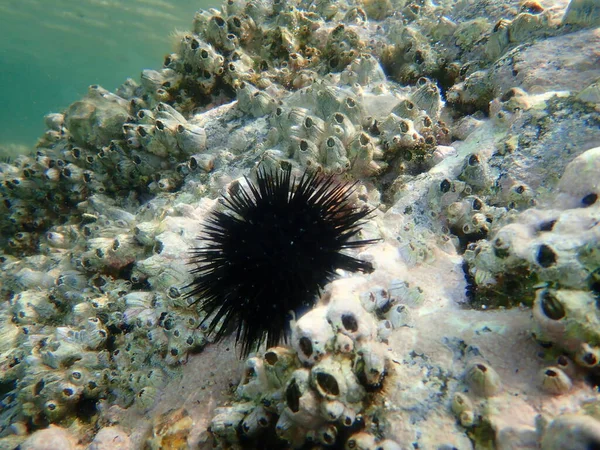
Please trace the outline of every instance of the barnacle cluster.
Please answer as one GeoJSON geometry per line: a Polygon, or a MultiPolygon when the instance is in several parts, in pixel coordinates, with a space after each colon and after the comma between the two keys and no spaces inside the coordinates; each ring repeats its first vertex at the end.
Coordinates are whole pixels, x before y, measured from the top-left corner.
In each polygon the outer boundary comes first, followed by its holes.
{"type": "MultiPolygon", "coordinates": [[[[589,368],[594,368],[600,363],[597,307],[598,283],[598,244],[600,236],[597,229],[598,213],[597,198],[600,149],[594,148],[582,153],[569,164],[558,184],[556,193],[545,207],[532,208],[522,212],[509,224],[499,228],[489,240],[481,241],[471,246],[464,255],[469,265],[469,273],[480,288],[501,286],[509,275],[528,293],[514,300],[533,304],[534,334],[541,341],[555,343],[580,365],[589,368]]],[[[562,372],[556,371],[561,377],[562,372]]]]}
{"type": "Polygon", "coordinates": [[[316,307],[292,323],[291,347],[273,347],[260,354],[253,355],[245,361],[242,378],[237,388],[233,405],[216,409],[209,429],[215,444],[225,448],[235,444],[252,447],[257,442],[271,442],[271,446],[282,445],[297,448],[307,444],[331,446],[344,445],[348,448],[362,448],[369,449],[384,445],[391,449],[400,447],[393,440],[385,439],[377,425],[377,420],[383,400],[381,392],[394,382],[391,354],[382,341],[388,331],[401,326],[393,313],[395,301],[384,288],[372,290],[359,297],[345,282],[333,281],[326,294],[329,298],[329,304],[316,307]],[[384,312],[394,323],[377,317],[384,312]]]}
{"type": "MultiPolygon", "coordinates": [[[[182,245],[182,223],[174,224],[175,218],[145,221],[115,206],[105,198],[92,195],[85,203],[81,203],[83,223],[57,226],[47,233],[41,245],[44,253],[19,259],[8,255],[4,257],[5,280],[2,286],[2,294],[9,299],[2,304],[1,340],[2,344],[2,384],[11,388],[3,398],[2,423],[12,426],[28,419],[38,426],[48,422],[58,422],[74,414],[79,414],[94,413],[96,402],[105,398],[127,407],[135,403],[142,411],[152,406],[157,392],[166,382],[170,373],[187,358],[188,353],[200,350],[207,342],[196,313],[190,309],[180,290],[187,273],[185,262],[174,259],[173,252],[182,245]]],[[[194,232],[188,230],[190,242],[194,232]]],[[[195,223],[188,219],[188,228],[195,223]]]]}
{"type": "MultiPolygon", "coordinates": [[[[364,224],[366,236],[394,243],[393,250],[373,252],[374,280],[410,275],[384,288],[360,288],[364,295],[334,289],[312,310],[292,323],[291,347],[273,347],[249,357],[232,405],[218,410],[209,427],[215,442],[225,448],[273,439],[281,445],[393,449],[400,435],[414,447],[453,442],[458,449],[480,432],[509,439],[511,429],[492,417],[507,396],[520,389],[492,352],[464,343],[468,320],[487,322],[474,314],[456,327],[441,322],[452,336],[436,339],[455,352],[450,357],[418,333],[430,334],[436,310],[460,322],[454,308],[465,297],[458,281],[434,297],[420,286],[440,284],[464,268],[469,288],[467,307],[531,305],[526,334],[561,349],[534,371],[540,393],[558,399],[582,386],[581,368],[597,374],[600,342],[597,332],[598,261],[597,200],[598,150],[572,144],[587,126],[586,142],[593,142],[597,115],[597,77],[577,96],[564,93],[553,97],[520,72],[519,56],[541,41],[572,35],[575,43],[598,23],[598,7],[593,0],[572,0],[565,12],[530,1],[506,7],[497,2],[444,2],[389,0],[338,2],[227,0],[221,8],[197,12],[190,31],[176,34],[177,44],[160,69],[143,71],[139,81],[128,80],[113,93],[96,86],[61,113],[49,114],[35,153],[0,163],[0,296],[0,435],[22,435],[52,423],[64,424],[96,415],[100,403],[150,411],[167,381],[180,373],[190,354],[202,350],[212,337],[202,323],[206,316],[191,305],[181,288],[192,281],[186,262],[206,215],[226,188],[238,190],[243,176],[256,177],[257,169],[269,173],[313,171],[360,182],[351,201],[377,207],[378,225],[364,224]],[[442,425],[427,423],[430,433],[413,433],[392,420],[382,396],[389,383],[394,411],[408,423],[421,423],[435,416],[442,425]],[[558,175],[576,154],[553,195],[545,194],[554,184],[539,173],[558,175]],[[443,271],[420,284],[413,281],[434,270],[443,271]],[[447,409],[432,415],[428,405],[447,409]],[[419,351],[406,349],[402,342],[412,342],[419,351]]],[[[598,443],[598,424],[591,414],[558,417],[534,430],[528,409],[521,423],[525,435],[549,449],[575,428],[582,444],[598,443]]],[[[178,420],[189,431],[191,419],[183,414],[178,420]]],[[[492,330],[485,325],[476,329],[482,335],[492,330]]],[[[332,285],[348,286],[348,277],[332,285]]]]}

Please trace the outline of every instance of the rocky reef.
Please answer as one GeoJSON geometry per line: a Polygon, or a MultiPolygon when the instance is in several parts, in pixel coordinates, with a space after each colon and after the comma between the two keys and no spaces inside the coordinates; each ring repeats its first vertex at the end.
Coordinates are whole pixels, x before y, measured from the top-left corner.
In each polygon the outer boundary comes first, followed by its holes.
{"type": "Polygon", "coordinates": [[[112,93],[97,85],[63,112],[46,115],[47,130],[33,152],[0,164],[0,267],[0,448],[53,449],[161,448],[486,449],[588,449],[600,446],[600,87],[600,9],[594,0],[546,1],[365,0],[341,2],[226,0],[221,8],[196,13],[190,31],[177,33],[175,47],[160,69],[147,69],[112,93]],[[290,340],[238,361],[233,339],[215,344],[183,287],[191,281],[188,259],[204,220],[224,192],[236,190],[260,168],[301,174],[306,168],[358,183],[352,203],[376,209],[361,234],[380,243],[350,252],[374,265],[373,273],[356,276],[345,273],[328,285],[315,308],[292,321],[290,340]]]}

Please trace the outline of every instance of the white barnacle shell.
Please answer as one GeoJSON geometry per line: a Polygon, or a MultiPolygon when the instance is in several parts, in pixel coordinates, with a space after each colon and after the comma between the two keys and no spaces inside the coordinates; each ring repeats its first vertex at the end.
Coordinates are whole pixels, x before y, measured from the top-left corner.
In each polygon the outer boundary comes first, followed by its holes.
{"type": "Polygon", "coordinates": [[[11,309],[17,323],[26,324],[35,323],[42,318],[47,319],[55,316],[58,311],[55,305],[49,301],[47,292],[30,290],[24,290],[11,299],[11,309]]]}
{"type": "Polygon", "coordinates": [[[439,119],[442,103],[441,94],[437,85],[437,84],[425,77],[421,77],[417,82],[417,90],[411,94],[411,99],[417,106],[419,108],[425,111],[429,116],[435,120],[439,119]]]}
{"type": "MultiPolygon", "coordinates": [[[[342,104],[347,95],[343,90],[334,86],[314,85],[314,90],[312,86],[300,91],[299,94],[305,93],[305,99],[310,101],[311,100],[316,101],[316,108],[322,117],[328,117],[332,114],[338,111],[346,112],[341,110],[342,104]]],[[[353,114],[351,121],[354,117],[353,114]]]]}
{"type": "MultiPolygon", "coordinates": [[[[563,303],[562,292],[550,289],[539,289],[536,294],[532,310],[534,322],[533,327],[535,335],[539,339],[548,340],[552,342],[562,342],[567,330],[567,324],[565,319],[566,313],[563,303]]],[[[571,342],[565,342],[564,345],[568,348],[575,350],[575,344],[571,342]]]]}
{"type": "Polygon", "coordinates": [[[394,329],[410,325],[412,321],[410,311],[406,305],[402,304],[394,304],[385,315],[386,319],[388,319],[390,323],[394,329]]]}
{"type": "Polygon", "coordinates": [[[330,356],[323,359],[311,369],[311,384],[318,393],[323,397],[329,400],[345,399],[348,387],[343,373],[341,364],[330,356]]]}
{"type": "Polygon", "coordinates": [[[86,382],[90,376],[88,370],[84,367],[78,364],[71,367],[67,373],[68,375],[68,379],[73,385],[83,386],[86,382]]]}
{"type": "Polygon", "coordinates": [[[144,69],[142,72],[140,77],[142,86],[148,91],[152,92],[162,87],[166,79],[165,74],[165,70],[173,72],[172,69],[165,69],[159,71],[150,69],[144,69]]]}
{"type": "Polygon", "coordinates": [[[206,148],[206,134],[204,128],[198,126],[187,124],[178,124],[176,128],[176,138],[179,149],[186,154],[191,155],[206,148]]]}
{"type": "Polygon", "coordinates": [[[355,424],[357,412],[355,408],[349,405],[345,405],[344,411],[341,417],[341,422],[344,427],[350,427],[355,424]]]}
{"type": "Polygon", "coordinates": [[[63,272],[56,278],[55,283],[56,286],[60,292],[71,290],[82,290],[86,288],[88,280],[86,276],[82,273],[78,271],[74,270],[68,270],[63,272]]]}
{"type": "Polygon", "coordinates": [[[242,378],[237,388],[236,393],[242,398],[251,400],[252,399],[257,400],[263,395],[267,388],[268,384],[263,360],[258,357],[250,357],[245,361],[242,378]]]}
{"type": "Polygon", "coordinates": [[[340,112],[336,112],[330,115],[325,125],[325,134],[329,136],[336,136],[344,145],[348,145],[356,133],[356,128],[346,115],[340,112]]]}
{"type": "Polygon", "coordinates": [[[282,118],[280,122],[282,127],[284,127],[286,132],[288,128],[292,128],[296,126],[300,126],[304,121],[305,117],[309,114],[309,110],[305,108],[297,107],[293,107],[288,110],[283,110],[282,118]]]}
{"type": "Polygon", "coordinates": [[[172,121],[178,123],[186,123],[185,117],[173,107],[166,103],[158,103],[155,109],[155,115],[156,119],[163,119],[168,121],[172,121]]]}
{"type": "Polygon", "coordinates": [[[269,114],[277,108],[277,103],[275,99],[265,91],[258,91],[253,97],[250,112],[254,117],[261,117],[269,114]]]}
{"type": "Polygon", "coordinates": [[[56,182],[60,179],[61,171],[60,169],[56,167],[52,167],[44,171],[44,178],[47,180],[52,182],[56,182]]]}
{"type": "Polygon", "coordinates": [[[267,350],[264,355],[264,364],[265,373],[269,386],[278,389],[285,385],[290,373],[298,367],[299,361],[295,352],[291,349],[287,347],[274,347],[267,350]]]}
{"type": "Polygon", "coordinates": [[[342,141],[337,136],[329,136],[324,139],[321,145],[321,153],[324,157],[325,163],[328,168],[340,172],[349,169],[351,165],[347,155],[346,149],[342,141]]]}
{"type": "Polygon", "coordinates": [[[572,382],[569,376],[561,369],[557,367],[552,366],[540,370],[538,377],[541,389],[553,395],[561,395],[571,390],[572,386],[572,382]]]}
{"type": "Polygon", "coordinates": [[[372,388],[380,388],[388,371],[389,361],[389,357],[387,354],[387,347],[375,342],[370,342],[360,348],[357,352],[359,356],[355,361],[354,371],[362,382],[372,388]]]}
{"type": "Polygon", "coordinates": [[[345,410],[345,406],[342,400],[323,400],[320,405],[321,412],[321,416],[326,420],[331,422],[336,421],[341,418],[345,410]]]}
{"type": "Polygon", "coordinates": [[[263,406],[257,406],[244,418],[241,424],[241,431],[245,436],[252,437],[258,434],[265,429],[270,425],[273,418],[272,414],[267,411],[263,406]]]}
{"type": "Polygon", "coordinates": [[[398,117],[402,118],[415,119],[419,113],[419,109],[412,100],[408,98],[404,98],[392,109],[392,113],[398,117]]]}
{"type": "Polygon", "coordinates": [[[375,148],[372,140],[367,133],[361,132],[354,137],[347,149],[348,153],[348,157],[352,165],[352,170],[358,175],[370,176],[377,173],[380,169],[380,166],[373,160],[375,148]]]}
{"type": "Polygon", "coordinates": [[[328,307],[322,306],[313,309],[292,324],[292,346],[297,353],[301,362],[309,365],[313,365],[322,358],[331,344],[335,336],[331,326],[327,321],[328,307]]]}
{"type": "Polygon", "coordinates": [[[236,403],[235,406],[218,408],[215,411],[215,415],[211,421],[210,426],[211,433],[223,439],[227,442],[235,442],[237,439],[237,433],[238,427],[250,411],[254,408],[254,404],[250,402],[245,403],[236,403]]]}
{"type": "Polygon", "coordinates": [[[214,89],[217,83],[217,78],[214,73],[207,70],[204,70],[196,79],[197,86],[200,91],[205,94],[210,94],[214,89]]]}
{"type": "Polygon", "coordinates": [[[44,116],[44,122],[47,127],[52,130],[57,131],[61,131],[64,124],[64,114],[58,113],[51,113],[44,116]]]}
{"type": "Polygon", "coordinates": [[[56,398],[58,398],[62,401],[67,404],[76,402],[81,396],[83,392],[83,387],[80,385],[74,384],[66,381],[62,381],[53,386],[55,392],[56,398]]]}
{"type": "Polygon", "coordinates": [[[169,149],[173,149],[177,148],[177,138],[176,140],[177,127],[182,123],[174,120],[162,119],[158,119],[155,121],[154,132],[154,137],[166,150],[158,151],[155,146],[148,147],[147,150],[159,155],[160,156],[165,156],[169,153],[169,149]]]}
{"type": "Polygon", "coordinates": [[[316,393],[310,387],[310,373],[308,369],[298,369],[294,371],[285,388],[285,407],[283,413],[289,416],[292,421],[305,427],[310,427],[320,422],[319,405],[319,400],[316,393]]]}
{"type": "Polygon", "coordinates": [[[468,220],[469,215],[471,212],[471,203],[469,202],[461,201],[452,203],[446,208],[446,216],[451,226],[452,225],[463,224],[468,220]]]}
{"type": "Polygon", "coordinates": [[[236,90],[237,97],[238,103],[238,108],[242,111],[246,113],[251,113],[253,107],[253,103],[255,96],[257,96],[260,91],[254,86],[248,82],[240,82],[236,90]]]}
{"type": "Polygon", "coordinates": [[[68,409],[64,403],[58,400],[54,399],[49,399],[51,400],[46,401],[43,408],[43,411],[46,416],[51,422],[55,422],[60,419],[67,413],[68,409]]]}
{"type": "Polygon", "coordinates": [[[394,328],[389,320],[385,319],[387,320],[382,320],[378,322],[378,336],[379,340],[384,341],[386,341],[391,335],[394,328]]]}
{"type": "Polygon", "coordinates": [[[356,433],[349,437],[347,441],[345,446],[346,450],[374,450],[376,447],[376,441],[375,436],[369,433],[363,431],[363,432],[356,433]]]}
{"type": "Polygon", "coordinates": [[[307,114],[301,123],[291,127],[289,131],[291,135],[301,139],[309,140],[316,143],[320,143],[323,137],[325,128],[325,122],[320,118],[314,115],[307,114]]]}
{"type": "Polygon", "coordinates": [[[359,299],[351,294],[334,297],[327,307],[327,319],[331,324],[335,330],[350,337],[355,341],[366,340],[374,338],[377,331],[377,326],[375,318],[371,314],[366,314],[359,299]]]}
{"type": "Polygon", "coordinates": [[[148,372],[143,374],[143,378],[146,385],[151,387],[160,388],[164,385],[167,380],[165,373],[159,368],[151,368],[148,372]]]}
{"type": "Polygon", "coordinates": [[[316,167],[321,159],[319,149],[315,143],[309,140],[305,139],[294,139],[291,146],[293,153],[293,157],[303,166],[312,166],[316,167]]]}
{"type": "Polygon", "coordinates": [[[135,398],[135,405],[139,411],[145,412],[154,406],[158,397],[158,391],[155,387],[151,386],[145,386],[136,393],[135,398]]]}
{"type": "Polygon", "coordinates": [[[193,37],[190,41],[190,46],[191,52],[188,58],[186,54],[186,60],[189,60],[193,66],[197,67],[199,70],[206,71],[212,74],[217,74],[224,64],[224,58],[216,51],[212,45],[193,37]]]}
{"type": "Polygon", "coordinates": [[[497,372],[489,365],[483,362],[476,362],[469,363],[465,375],[465,381],[473,390],[476,394],[485,397],[492,397],[499,393],[502,387],[501,379],[497,372]]]}
{"type": "Polygon", "coordinates": [[[163,230],[161,226],[161,222],[155,221],[150,221],[146,222],[141,222],[136,224],[134,230],[134,238],[140,243],[144,245],[150,246],[155,244],[155,239],[156,235],[160,234],[163,230]]]}
{"type": "Polygon", "coordinates": [[[318,442],[328,446],[335,444],[337,438],[338,432],[337,427],[333,424],[325,424],[316,429],[315,436],[318,442]]]}
{"type": "Polygon", "coordinates": [[[74,164],[69,163],[62,169],[61,173],[64,178],[73,182],[76,182],[82,180],[84,171],[79,167],[74,164]]]}
{"type": "Polygon", "coordinates": [[[342,333],[336,333],[335,344],[335,348],[337,352],[342,353],[351,353],[354,349],[354,342],[351,337],[342,333]]]}
{"type": "Polygon", "coordinates": [[[473,404],[469,397],[463,393],[459,392],[456,392],[453,397],[452,401],[451,408],[454,414],[458,416],[465,411],[473,411],[473,404]]]}
{"type": "Polygon", "coordinates": [[[372,55],[368,53],[362,53],[360,57],[351,62],[349,66],[343,71],[350,70],[356,74],[356,80],[359,84],[364,86],[372,84],[377,84],[386,80],[385,74],[378,60],[372,55]]]}
{"type": "Polygon", "coordinates": [[[285,411],[281,414],[280,414],[275,427],[276,433],[279,438],[289,441],[294,439],[295,436],[298,432],[298,426],[288,414],[285,411]]]}
{"type": "Polygon", "coordinates": [[[73,341],[79,344],[83,348],[89,350],[95,350],[103,346],[106,341],[108,335],[106,330],[103,328],[97,328],[99,329],[86,330],[82,330],[74,332],[72,336],[73,341]]]}
{"type": "Polygon", "coordinates": [[[351,96],[347,96],[342,102],[338,110],[344,114],[352,121],[355,123],[361,123],[364,116],[364,112],[362,107],[360,103],[356,97],[351,96]]]}
{"type": "Polygon", "coordinates": [[[588,343],[583,342],[580,346],[575,355],[575,362],[583,367],[590,368],[598,366],[600,363],[600,347],[592,346],[588,343]]]}
{"type": "Polygon", "coordinates": [[[53,340],[50,344],[47,344],[46,349],[39,352],[43,363],[52,368],[57,369],[63,366],[68,367],[76,361],[81,359],[84,351],[80,344],[66,340],[58,342],[53,340]]]}
{"type": "Polygon", "coordinates": [[[136,114],[137,120],[138,118],[138,123],[152,125],[155,120],[154,112],[148,109],[140,109],[136,114]]]}
{"type": "Polygon", "coordinates": [[[219,14],[215,14],[207,21],[206,26],[202,31],[204,36],[209,42],[213,43],[216,47],[225,50],[230,51],[233,49],[227,46],[228,27],[227,23],[223,17],[219,14]]]}
{"type": "Polygon", "coordinates": [[[165,262],[164,257],[158,254],[155,254],[143,260],[137,261],[135,265],[135,268],[148,277],[154,277],[160,274],[164,270],[165,262]]]}
{"type": "MultiPolygon", "coordinates": [[[[17,272],[14,277],[16,282],[24,289],[29,289],[50,288],[54,283],[53,278],[54,278],[52,273],[47,271],[39,271],[26,267],[24,267],[17,272]]],[[[32,291],[31,294],[37,297],[40,297],[32,291]]]]}

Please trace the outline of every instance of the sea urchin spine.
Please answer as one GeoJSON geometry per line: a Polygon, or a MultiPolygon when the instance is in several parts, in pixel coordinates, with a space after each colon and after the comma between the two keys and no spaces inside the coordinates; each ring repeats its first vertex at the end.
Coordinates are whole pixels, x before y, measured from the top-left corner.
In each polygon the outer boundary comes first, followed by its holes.
{"type": "Polygon", "coordinates": [[[298,181],[291,177],[291,169],[272,174],[259,169],[256,185],[246,179],[250,190],[240,187],[221,201],[229,211],[213,211],[204,224],[204,232],[199,238],[204,245],[192,249],[191,263],[197,266],[190,271],[194,276],[188,296],[196,299],[209,322],[209,332],[216,332],[216,340],[224,336],[232,325],[237,327],[236,342],[242,342],[242,355],[246,356],[261,345],[265,339],[268,347],[277,345],[289,330],[289,311],[300,314],[313,306],[322,288],[335,277],[335,270],[372,272],[372,264],[344,254],[342,250],[374,243],[378,239],[352,240],[360,232],[361,221],[373,211],[354,208],[348,201],[356,185],[336,181],[333,176],[323,176],[305,172],[298,181]]]}

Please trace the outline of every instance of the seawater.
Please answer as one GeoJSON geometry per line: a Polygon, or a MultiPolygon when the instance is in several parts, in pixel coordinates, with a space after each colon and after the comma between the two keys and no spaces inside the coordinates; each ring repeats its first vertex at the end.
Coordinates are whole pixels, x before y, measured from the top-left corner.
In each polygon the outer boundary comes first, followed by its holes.
{"type": "Polygon", "coordinates": [[[176,30],[189,30],[194,11],[220,6],[220,0],[11,0],[0,0],[0,156],[6,156],[7,152],[29,151],[44,131],[43,116],[51,112],[59,112],[84,95],[89,85],[98,84],[112,91],[130,77],[138,81],[141,70],[147,68],[160,68],[164,55],[172,51],[169,35],[176,30]]]}

